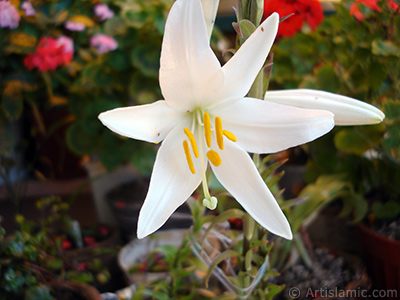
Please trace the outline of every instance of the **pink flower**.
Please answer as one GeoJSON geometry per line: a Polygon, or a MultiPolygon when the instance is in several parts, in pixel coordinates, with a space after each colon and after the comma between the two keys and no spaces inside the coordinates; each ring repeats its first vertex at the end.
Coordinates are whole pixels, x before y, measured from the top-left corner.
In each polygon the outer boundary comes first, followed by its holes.
{"type": "Polygon", "coordinates": [[[24,11],[25,15],[28,16],[33,16],[37,13],[36,12],[31,3],[32,2],[24,1],[21,6],[24,11]]]}
{"type": "Polygon", "coordinates": [[[11,29],[17,28],[19,24],[20,18],[20,17],[17,10],[15,6],[14,6],[8,1],[6,1],[0,0],[0,27],[5,28],[7,27],[11,29]]]}
{"type": "Polygon", "coordinates": [[[90,42],[91,46],[92,46],[96,48],[98,53],[100,54],[108,52],[117,49],[118,45],[117,41],[113,38],[107,35],[103,34],[97,34],[91,38],[90,42]]]}
{"type": "Polygon", "coordinates": [[[66,29],[70,30],[71,31],[81,31],[85,30],[86,27],[84,23],[79,22],[75,21],[66,21],[64,25],[66,29]]]}
{"type": "Polygon", "coordinates": [[[63,53],[68,54],[72,54],[73,56],[74,50],[74,46],[73,39],[67,36],[63,35],[62,35],[58,37],[57,42],[57,46],[62,46],[63,48],[63,53]]]}
{"type": "Polygon", "coordinates": [[[100,18],[98,19],[101,21],[112,18],[114,16],[114,12],[111,10],[109,8],[107,4],[98,4],[94,6],[95,15],[100,18]]]}

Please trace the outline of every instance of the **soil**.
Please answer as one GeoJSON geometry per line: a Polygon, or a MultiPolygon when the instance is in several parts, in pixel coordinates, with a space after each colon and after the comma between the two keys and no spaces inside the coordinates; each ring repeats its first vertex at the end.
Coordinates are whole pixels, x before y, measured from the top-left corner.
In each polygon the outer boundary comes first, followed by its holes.
{"type": "Polygon", "coordinates": [[[298,299],[306,299],[317,298],[331,291],[343,291],[347,288],[355,289],[354,284],[358,284],[362,283],[362,289],[367,289],[369,285],[369,281],[362,263],[354,257],[346,257],[336,255],[325,248],[317,248],[314,252],[314,258],[312,267],[310,268],[300,262],[287,269],[278,277],[274,281],[275,284],[285,284],[286,286],[282,292],[276,296],[276,299],[291,299],[290,294],[295,288],[299,293],[298,299]]]}
{"type": "Polygon", "coordinates": [[[398,220],[386,221],[382,221],[375,224],[371,229],[375,232],[379,234],[388,238],[400,241],[400,219],[396,219],[398,220]]]}

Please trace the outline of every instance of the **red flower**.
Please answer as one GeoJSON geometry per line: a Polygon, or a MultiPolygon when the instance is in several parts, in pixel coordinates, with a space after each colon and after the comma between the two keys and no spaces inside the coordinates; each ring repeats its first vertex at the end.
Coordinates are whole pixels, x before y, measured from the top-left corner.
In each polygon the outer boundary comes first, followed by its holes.
{"type": "Polygon", "coordinates": [[[68,240],[63,240],[61,246],[63,250],[67,250],[72,248],[72,245],[70,241],[68,240]]]}
{"type": "Polygon", "coordinates": [[[228,220],[230,224],[232,229],[234,229],[239,230],[243,228],[243,220],[239,218],[232,218],[228,220]]]}
{"type": "Polygon", "coordinates": [[[357,0],[353,3],[358,3],[365,6],[369,7],[372,10],[377,12],[381,12],[381,10],[377,3],[379,1],[377,0],[357,0]]]}
{"type": "Polygon", "coordinates": [[[99,228],[98,226],[98,232],[102,235],[108,235],[109,233],[109,228],[104,226],[100,226],[99,228]]]}
{"type": "Polygon", "coordinates": [[[77,271],[81,272],[86,270],[87,266],[87,263],[83,262],[82,262],[80,263],[79,263],[77,267],[77,271]]]}
{"type": "Polygon", "coordinates": [[[292,36],[301,29],[304,20],[301,15],[297,13],[295,5],[292,1],[274,0],[265,0],[264,3],[264,10],[263,15],[265,19],[273,13],[273,12],[277,12],[281,18],[294,14],[279,24],[278,36],[288,37],[292,36]]]}
{"type": "MultiPolygon", "coordinates": [[[[367,7],[373,11],[377,12],[381,12],[381,8],[379,7],[378,2],[382,0],[355,0],[351,6],[350,9],[350,14],[354,16],[356,19],[360,21],[364,19],[364,16],[360,10],[359,6],[362,5],[367,7]]],[[[399,7],[396,3],[391,0],[387,0],[389,1],[387,2],[389,6],[392,10],[396,11],[400,8],[399,7]]]]}
{"type": "Polygon", "coordinates": [[[96,240],[94,239],[96,238],[90,237],[84,237],[83,240],[84,240],[84,244],[87,246],[92,246],[97,244],[96,240]]]}
{"type": "Polygon", "coordinates": [[[305,22],[309,25],[312,30],[315,30],[318,25],[322,22],[324,16],[323,15],[322,7],[319,1],[301,0],[297,0],[299,1],[295,1],[295,4],[297,12],[304,18],[305,22]]]}
{"type": "Polygon", "coordinates": [[[115,203],[116,207],[119,209],[124,209],[126,205],[127,204],[123,201],[119,201],[115,203]]]}
{"type": "Polygon", "coordinates": [[[399,9],[399,5],[397,5],[394,1],[390,0],[388,2],[388,3],[392,10],[393,9],[395,11],[397,11],[399,9]]]}
{"type": "Polygon", "coordinates": [[[45,37],[40,40],[35,53],[27,55],[24,60],[24,65],[30,70],[36,67],[40,71],[45,71],[54,70],[58,67],[62,65],[68,65],[73,57],[73,43],[71,47],[72,40],[65,41],[68,37],[60,37],[59,39],[55,39],[50,37],[45,37]]]}
{"type": "Polygon", "coordinates": [[[278,12],[281,18],[292,15],[279,24],[278,36],[288,37],[292,36],[302,28],[304,22],[307,22],[311,29],[313,30],[323,21],[323,14],[321,4],[316,0],[264,0],[264,7],[263,18],[265,19],[274,12],[278,12]]]}

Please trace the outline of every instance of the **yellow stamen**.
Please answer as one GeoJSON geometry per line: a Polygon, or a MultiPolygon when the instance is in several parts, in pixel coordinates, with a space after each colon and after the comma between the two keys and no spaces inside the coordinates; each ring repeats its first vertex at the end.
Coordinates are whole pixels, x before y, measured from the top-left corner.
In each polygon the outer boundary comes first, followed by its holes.
{"type": "Polygon", "coordinates": [[[193,134],[192,133],[189,129],[185,128],[184,127],[184,132],[187,136],[191,144],[194,154],[194,155],[197,159],[199,156],[199,154],[197,144],[193,134]]]}
{"type": "Polygon", "coordinates": [[[222,150],[224,149],[223,138],[223,134],[222,121],[220,117],[216,117],[215,120],[215,126],[216,136],[218,147],[222,150]]]}
{"type": "Polygon", "coordinates": [[[217,167],[221,165],[222,161],[221,158],[217,152],[213,150],[209,150],[206,155],[207,155],[207,157],[212,164],[217,167]]]}
{"type": "Polygon", "coordinates": [[[208,113],[206,112],[205,111],[203,120],[204,124],[204,130],[206,142],[208,147],[210,148],[211,146],[211,128],[210,117],[208,113]]]}
{"type": "Polygon", "coordinates": [[[194,166],[190,153],[188,142],[185,139],[183,142],[183,146],[185,153],[188,165],[190,170],[192,174],[196,174],[194,166]]]}
{"type": "Polygon", "coordinates": [[[223,135],[226,137],[230,140],[234,142],[237,142],[237,140],[236,136],[232,133],[226,130],[223,130],[223,135]]]}

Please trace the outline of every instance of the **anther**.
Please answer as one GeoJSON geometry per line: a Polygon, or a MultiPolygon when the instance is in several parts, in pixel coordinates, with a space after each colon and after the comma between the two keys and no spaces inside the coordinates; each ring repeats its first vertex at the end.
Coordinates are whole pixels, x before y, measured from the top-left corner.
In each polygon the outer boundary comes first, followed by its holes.
{"type": "Polygon", "coordinates": [[[223,138],[223,134],[222,121],[220,117],[216,117],[215,120],[215,126],[216,136],[218,147],[222,150],[224,149],[223,138]]]}
{"type": "Polygon", "coordinates": [[[221,165],[222,161],[221,158],[217,152],[211,149],[211,150],[208,151],[206,155],[209,160],[213,165],[217,167],[221,165]]]}
{"type": "Polygon", "coordinates": [[[188,142],[185,139],[183,142],[183,146],[185,154],[189,168],[192,174],[196,174],[194,166],[190,153],[188,142]]]}
{"type": "Polygon", "coordinates": [[[192,133],[189,129],[185,128],[184,127],[184,132],[188,138],[191,144],[193,151],[195,157],[198,158],[199,156],[199,154],[197,144],[193,134],[192,133]]]}
{"type": "Polygon", "coordinates": [[[210,117],[208,113],[206,112],[205,111],[203,120],[204,124],[204,130],[206,142],[208,147],[210,148],[211,146],[211,126],[210,117]]]}
{"type": "Polygon", "coordinates": [[[232,133],[226,130],[223,130],[223,135],[226,137],[230,140],[234,142],[237,142],[237,140],[236,136],[232,133]]]}

